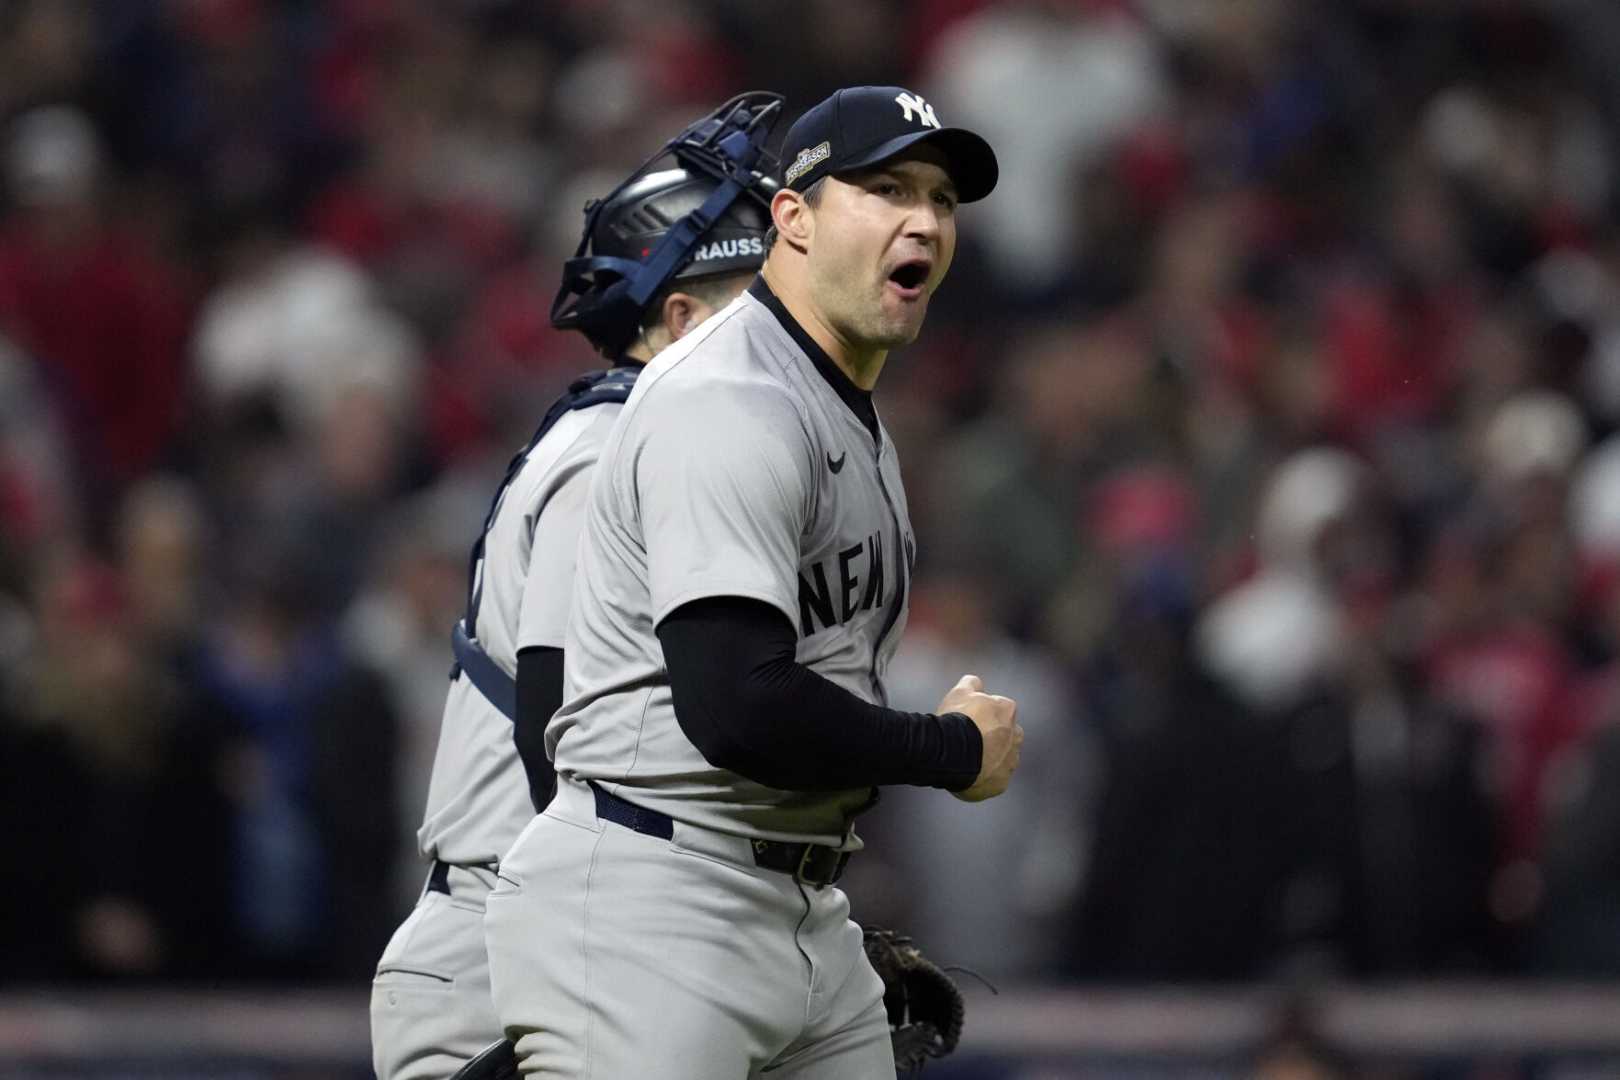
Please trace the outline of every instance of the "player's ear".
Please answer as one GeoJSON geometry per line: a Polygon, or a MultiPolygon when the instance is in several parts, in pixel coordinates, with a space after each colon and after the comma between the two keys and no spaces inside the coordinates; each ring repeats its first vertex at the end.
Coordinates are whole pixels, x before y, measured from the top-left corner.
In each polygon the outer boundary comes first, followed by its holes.
{"type": "Polygon", "coordinates": [[[770,208],[773,222],[780,238],[785,238],[801,249],[807,244],[813,232],[813,209],[799,192],[786,188],[780,188],[773,197],[770,208]]]}
{"type": "Polygon", "coordinates": [[[662,310],[662,322],[671,342],[679,339],[696,327],[712,312],[704,302],[686,293],[674,291],[665,299],[662,310]]]}

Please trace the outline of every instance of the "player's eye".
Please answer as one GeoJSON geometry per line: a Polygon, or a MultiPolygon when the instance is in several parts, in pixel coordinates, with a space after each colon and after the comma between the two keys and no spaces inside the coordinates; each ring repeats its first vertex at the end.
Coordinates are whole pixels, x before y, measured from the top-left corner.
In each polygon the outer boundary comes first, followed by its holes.
{"type": "Polygon", "coordinates": [[[954,212],[957,204],[956,198],[952,195],[946,192],[941,191],[935,193],[933,197],[935,203],[947,212],[954,212]]]}
{"type": "Polygon", "coordinates": [[[894,196],[900,194],[900,188],[898,184],[891,181],[878,181],[873,187],[874,192],[885,197],[894,196]]]}

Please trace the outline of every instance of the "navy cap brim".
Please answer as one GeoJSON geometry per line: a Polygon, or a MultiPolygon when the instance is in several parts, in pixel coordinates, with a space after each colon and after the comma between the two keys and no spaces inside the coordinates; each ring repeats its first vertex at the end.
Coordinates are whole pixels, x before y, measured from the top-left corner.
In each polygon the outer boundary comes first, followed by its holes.
{"type": "Polygon", "coordinates": [[[963,203],[978,201],[992,193],[999,177],[999,166],[992,148],[981,136],[962,128],[940,128],[908,133],[886,141],[851,160],[839,162],[835,172],[843,173],[871,167],[892,159],[919,142],[926,142],[938,148],[947,160],[946,170],[957,190],[958,200],[963,203]]]}

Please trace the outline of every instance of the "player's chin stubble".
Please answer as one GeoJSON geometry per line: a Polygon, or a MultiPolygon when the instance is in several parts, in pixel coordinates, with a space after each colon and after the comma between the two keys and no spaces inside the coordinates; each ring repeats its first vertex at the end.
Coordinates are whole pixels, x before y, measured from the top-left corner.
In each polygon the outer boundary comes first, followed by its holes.
{"type": "Polygon", "coordinates": [[[874,292],[845,279],[829,275],[825,280],[828,299],[833,302],[825,309],[832,317],[831,321],[846,339],[864,349],[885,350],[910,345],[920,333],[928,300],[926,295],[917,303],[915,312],[907,310],[910,305],[903,305],[897,310],[891,309],[886,289],[887,278],[878,281],[874,292]]]}
{"type": "Polygon", "coordinates": [[[879,303],[874,315],[871,340],[874,347],[889,349],[911,344],[919,335],[926,315],[928,299],[926,295],[913,305],[903,305],[897,312],[887,310],[881,293],[879,303]]]}

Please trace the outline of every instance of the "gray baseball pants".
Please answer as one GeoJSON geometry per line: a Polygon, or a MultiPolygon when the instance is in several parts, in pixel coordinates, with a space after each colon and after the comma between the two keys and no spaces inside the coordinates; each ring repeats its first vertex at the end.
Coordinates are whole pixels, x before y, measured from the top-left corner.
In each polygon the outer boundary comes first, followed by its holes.
{"type": "Polygon", "coordinates": [[[749,840],[676,823],[672,840],[651,836],[596,818],[594,797],[586,785],[560,777],[558,796],[525,830],[500,865],[499,882],[488,898],[485,926],[495,1009],[528,1077],[611,1080],[657,1075],[662,1080],[893,1080],[895,1073],[881,982],[863,953],[862,936],[842,891],[799,884],[789,875],[754,866],[749,840]]]}
{"type": "Polygon", "coordinates": [[[373,984],[370,1008],[374,1069],[379,1080],[443,1080],[502,1035],[490,994],[489,968],[483,930],[485,899],[495,879],[492,871],[449,868],[449,895],[426,890],[411,914],[394,934],[379,962],[373,984]]]}

